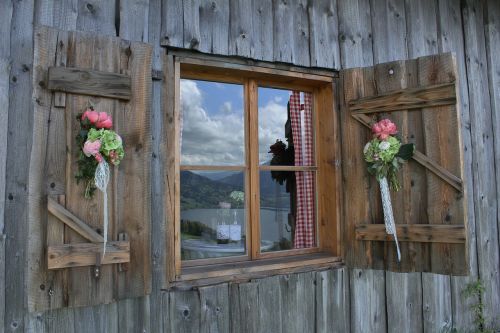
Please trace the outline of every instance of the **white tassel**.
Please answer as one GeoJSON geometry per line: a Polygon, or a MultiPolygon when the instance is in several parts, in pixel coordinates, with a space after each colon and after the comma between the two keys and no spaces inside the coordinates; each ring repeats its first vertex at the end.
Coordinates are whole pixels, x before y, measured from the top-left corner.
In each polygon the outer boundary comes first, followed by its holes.
{"type": "Polygon", "coordinates": [[[108,228],[108,208],[107,187],[110,176],[110,171],[108,163],[103,159],[99,164],[96,170],[95,175],[95,184],[98,189],[103,193],[103,216],[104,220],[103,231],[103,236],[104,240],[102,257],[103,259],[105,254],[106,248],[108,228]]]}
{"type": "Polygon", "coordinates": [[[397,236],[391,200],[387,178],[385,177],[379,181],[383,208],[384,218],[386,233],[394,235],[395,245],[396,245],[398,262],[402,261],[401,260],[401,256],[397,236]]]}

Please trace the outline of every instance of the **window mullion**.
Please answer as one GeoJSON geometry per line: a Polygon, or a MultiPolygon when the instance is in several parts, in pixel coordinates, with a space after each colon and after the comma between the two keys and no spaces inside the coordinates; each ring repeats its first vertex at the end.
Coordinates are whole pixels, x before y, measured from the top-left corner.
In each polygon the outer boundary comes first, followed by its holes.
{"type": "Polygon", "coordinates": [[[250,218],[249,223],[251,231],[250,238],[250,254],[252,259],[258,258],[260,254],[260,212],[259,189],[259,157],[258,134],[258,88],[256,80],[249,80],[247,84],[247,90],[246,102],[249,126],[248,142],[250,183],[249,190],[250,206],[250,218]]]}

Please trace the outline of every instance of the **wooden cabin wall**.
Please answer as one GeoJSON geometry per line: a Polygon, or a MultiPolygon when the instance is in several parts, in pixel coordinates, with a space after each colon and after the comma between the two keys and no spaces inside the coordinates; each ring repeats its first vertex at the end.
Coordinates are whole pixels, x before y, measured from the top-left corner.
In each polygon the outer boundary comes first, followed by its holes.
{"type": "MultiPolygon", "coordinates": [[[[483,300],[489,324],[500,324],[499,228],[500,212],[500,97],[500,3],[496,0],[475,1],[471,0],[334,0],[330,1],[280,0],[271,1],[223,0],[2,0],[0,8],[0,198],[0,244],[0,326],[7,332],[162,332],[230,331],[237,332],[346,332],[436,332],[453,327],[468,330],[473,327],[473,315],[460,293],[468,283],[481,278],[486,288],[483,300]],[[342,69],[448,51],[457,53],[461,85],[462,126],[465,151],[471,271],[469,277],[454,277],[423,273],[402,274],[372,270],[344,269],[279,276],[236,285],[224,284],[192,291],[161,292],[160,287],[165,268],[164,224],[152,223],[153,293],[148,296],[95,307],[63,309],[41,313],[26,312],[25,276],[26,262],[28,169],[31,148],[33,110],[31,96],[34,24],[43,24],[61,29],[92,31],[150,43],[154,46],[154,69],[160,70],[160,44],[197,48],[204,51],[342,69]],[[293,35],[292,18],[301,24],[300,34],[293,35]],[[210,26],[213,19],[218,23],[216,29],[210,26]]],[[[161,81],[154,81],[152,104],[153,130],[152,179],[158,179],[162,173],[161,138],[161,81]]],[[[154,221],[163,221],[163,183],[152,181],[152,209],[154,221]]]]}

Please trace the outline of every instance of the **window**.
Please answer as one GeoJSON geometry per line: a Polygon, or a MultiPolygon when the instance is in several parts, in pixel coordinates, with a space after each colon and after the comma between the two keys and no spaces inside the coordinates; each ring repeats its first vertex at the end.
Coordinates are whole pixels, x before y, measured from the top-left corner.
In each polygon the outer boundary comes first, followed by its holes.
{"type": "Polygon", "coordinates": [[[206,270],[212,270],[220,277],[229,262],[234,267],[246,267],[238,272],[272,272],[272,268],[299,268],[312,264],[326,265],[339,262],[340,249],[337,218],[339,211],[337,191],[336,152],[336,122],[333,111],[333,73],[322,75],[187,57],[175,57],[175,108],[172,126],[176,147],[172,171],[178,170],[176,204],[172,206],[174,211],[169,213],[175,220],[174,245],[175,259],[173,280],[191,280],[210,277],[206,270]]]}

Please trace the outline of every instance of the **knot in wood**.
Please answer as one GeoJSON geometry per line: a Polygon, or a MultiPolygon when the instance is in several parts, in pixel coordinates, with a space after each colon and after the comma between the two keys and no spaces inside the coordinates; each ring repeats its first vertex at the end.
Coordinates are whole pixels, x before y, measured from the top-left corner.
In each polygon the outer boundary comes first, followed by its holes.
{"type": "Polygon", "coordinates": [[[87,10],[92,14],[95,14],[95,8],[91,3],[87,3],[86,6],[87,10]]]}

